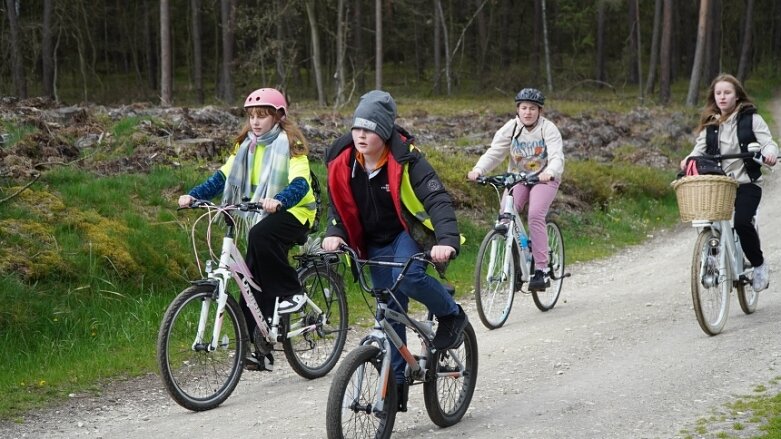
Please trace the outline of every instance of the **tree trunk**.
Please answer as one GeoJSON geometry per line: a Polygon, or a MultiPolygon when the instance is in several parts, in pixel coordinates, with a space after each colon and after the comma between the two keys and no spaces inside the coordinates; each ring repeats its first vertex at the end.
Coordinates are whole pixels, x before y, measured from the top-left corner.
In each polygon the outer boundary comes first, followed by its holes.
{"type": "Polygon", "coordinates": [[[284,90],[286,87],[287,72],[285,64],[285,44],[283,43],[285,40],[285,14],[283,14],[283,0],[274,0],[274,13],[277,18],[275,22],[276,41],[275,50],[276,83],[279,88],[284,90]]]}
{"type": "Polygon", "coordinates": [[[222,58],[221,81],[221,99],[228,104],[233,104],[234,98],[234,93],[232,77],[232,68],[234,60],[234,34],[235,12],[235,5],[233,0],[221,0],[221,24],[222,30],[221,34],[222,46],[222,58]]]}
{"type": "Polygon", "coordinates": [[[542,20],[543,36],[543,42],[545,55],[545,59],[547,82],[547,86],[548,92],[553,92],[553,86],[551,69],[550,56],[550,50],[548,38],[547,24],[546,11],[546,0],[542,0],[541,5],[542,20]]]}
{"type": "Polygon", "coordinates": [[[345,18],[345,0],[338,0],[337,7],[336,59],[335,82],[336,91],[334,104],[337,108],[341,106],[345,103],[345,65],[347,22],[345,18]]]}
{"type": "Polygon", "coordinates": [[[606,82],[604,45],[605,47],[605,18],[606,0],[597,0],[597,6],[596,47],[595,78],[598,82],[598,87],[602,88],[602,84],[606,82]]]}
{"type": "Polygon", "coordinates": [[[639,24],[637,20],[637,0],[628,0],[628,16],[629,32],[627,54],[628,69],[627,70],[627,79],[629,84],[638,84],[638,79],[637,60],[639,51],[638,51],[637,28],[639,24]]]}
{"type": "MultiPolygon", "coordinates": [[[[539,75],[541,63],[540,62],[543,44],[541,38],[543,31],[542,18],[543,14],[542,10],[543,8],[542,4],[544,0],[534,0],[534,11],[532,21],[532,46],[529,54],[530,58],[529,62],[531,69],[532,77],[536,79],[539,75]]],[[[521,17],[518,17],[518,21],[528,11],[519,10],[521,17]]]]}
{"type": "Polygon", "coordinates": [[[662,28],[660,46],[660,68],[659,79],[660,87],[659,94],[661,103],[666,105],[669,101],[671,92],[670,88],[671,76],[672,58],[673,24],[673,0],[663,0],[663,9],[662,28]]]}
{"type": "Polygon", "coordinates": [[[16,2],[13,0],[6,0],[6,8],[9,24],[9,34],[11,53],[11,69],[12,79],[17,97],[23,99],[27,98],[27,91],[23,57],[22,56],[20,44],[20,28],[18,20],[18,12],[16,8],[16,2]]]}
{"type": "Polygon", "coordinates": [[[381,0],[375,0],[375,88],[381,91],[383,80],[382,76],[383,72],[383,49],[382,26],[382,4],[381,0]]]}
{"type": "Polygon", "coordinates": [[[655,0],[654,14],[652,36],[651,47],[648,71],[645,90],[645,95],[652,95],[654,91],[654,86],[656,79],[656,72],[659,54],[659,42],[661,29],[662,13],[662,0],[655,0]]]}
{"type": "Polygon", "coordinates": [[[319,36],[316,19],[315,6],[314,0],[306,0],[305,5],[310,27],[310,33],[312,48],[312,63],[315,79],[317,94],[318,104],[322,107],[326,105],[321,69],[322,64],[320,51],[319,36]]]}
{"type": "Polygon", "coordinates": [[[698,100],[699,85],[702,74],[703,59],[705,40],[709,26],[708,22],[711,15],[709,11],[710,0],[701,0],[700,5],[699,20],[697,34],[697,39],[688,93],[687,96],[686,105],[692,107],[696,105],[698,100]]]}
{"type": "Polygon", "coordinates": [[[743,83],[746,79],[750,70],[753,24],[753,18],[754,0],[747,0],[745,14],[745,23],[743,27],[743,40],[739,64],[738,67],[737,79],[743,83]]]}
{"type": "Polygon", "coordinates": [[[442,93],[441,80],[442,63],[441,60],[441,29],[439,25],[439,9],[441,6],[439,0],[434,2],[434,19],[433,23],[434,33],[433,39],[434,63],[434,82],[433,86],[435,93],[439,95],[442,93]]]}
{"type": "Polygon", "coordinates": [[[441,3],[441,0],[436,0],[435,5],[436,3],[439,24],[442,26],[442,39],[444,43],[445,67],[446,91],[447,95],[450,96],[452,92],[451,67],[451,61],[452,57],[450,53],[449,44],[449,39],[447,27],[441,3]]]}
{"type": "MultiPolygon", "coordinates": [[[[364,54],[363,45],[363,41],[362,10],[361,5],[364,0],[355,0],[353,10],[354,29],[353,34],[354,58],[359,59],[363,59],[364,54]]],[[[354,66],[354,76],[356,76],[357,87],[362,93],[366,88],[366,77],[365,68],[358,66],[356,62],[353,62],[354,66]]]]}
{"type": "Polygon", "coordinates": [[[42,88],[44,96],[54,98],[54,64],[52,15],[53,17],[53,0],[44,0],[43,17],[42,42],[42,88]]]}
{"type": "Polygon", "coordinates": [[[150,90],[157,90],[158,86],[157,80],[158,68],[158,56],[157,45],[153,33],[153,20],[152,11],[153,7],[151,1],[144,3],[143,35],[146,64],[147,82],[150,90]]]}
{"type": "Polygon", "coordinates": [[[722,4],[721,0],[712,0],[711,11],[710,28],[708,32],[709,36],[706,41],[705,70],[704,78],[706,83],[710,83],[721,71],[721,33],[722,11],[722,4]]]}
{"type": "Polygon", "coordinates": [[[193,78],[196,102],[199,104],[204,104],[203,74],[202,55],[201,22],[201,10],[200,8],[201,0],[190,0],[191,7],[193,58],[193,78]]]}
{"type": "MultiPolygon", "coordinates": [[[[486,58],[487,56],[489,39],[485,14],[482,9],[483,0],[474,0],[474,4],[478,11],[476,19],[477,21],[478,51],[478,72],[482,72],[486,71],[486,58]]],[[[490,70],[490,62],[488,65],[488,70],[490,70]]]]}
{"type": "Polygon", "coordinates": [[[161,88],[160,92],[161,96],[161,105],[165,107],[172,105],[172,55],[170,25],[171,25],[169,0],[160,0],[160,27],[161,69],[161,88]]]}

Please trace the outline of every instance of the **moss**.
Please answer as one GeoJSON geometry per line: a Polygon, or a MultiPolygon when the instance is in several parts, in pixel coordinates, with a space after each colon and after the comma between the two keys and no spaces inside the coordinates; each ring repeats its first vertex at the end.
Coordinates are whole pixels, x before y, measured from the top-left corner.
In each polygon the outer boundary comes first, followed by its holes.
{"type": "Polygon", "coordinates": [[[81,231],[86,236],[82,248],[94,258],[105,259],[108,268],[114,269],[118,274],[126,276],[140,273],[140,268],[129,251],[126,237],[130,232],[129,228],[123,224],[115,220],[103,217],[94,210],[84,211],[68,207],[64,220],[69,225],[81,231]]]}
{"type": "Polygon", "coordinates": [[[50,274],[70,271],[68,264],[61,257],[55,237],[49,230],[47,226],[39,222],[26,219],[9,219],[0,221],[0,274],[16,274],[27,280],[35,280],[45,277],[50,274]]]}

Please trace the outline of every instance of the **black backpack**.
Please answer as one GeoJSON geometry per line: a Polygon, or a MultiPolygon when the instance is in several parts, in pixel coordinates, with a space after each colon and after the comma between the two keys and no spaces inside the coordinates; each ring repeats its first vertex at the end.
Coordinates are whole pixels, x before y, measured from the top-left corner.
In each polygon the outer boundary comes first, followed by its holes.
{"type": "Polygon", "coordinates": [[[320,222],[322,215],[322,191],[320,183],[318,178],[314,172],[310,170],[310,176],[311,186],[315,199],[316,205],[315,218],[312,226],[309,231],[310,234],[318,232],[320,227],[320,222]]]}
{"type": "MultiPolygon", "coordinates": [[[[748,152],[747,145],[757,140],[753,131],[753,115],[757,111],[751,107],[741,111],[738,115],[737,135],[741,152],[748,152]]],[[[706,128],[706,153],[710,155],[715,155],[719,154],[718,126],[709,124],[706,128]]],[[[757,180],[761,175],[761,166],[750,157],[744,160],[747,173],[752,181],[757,180]]]]}

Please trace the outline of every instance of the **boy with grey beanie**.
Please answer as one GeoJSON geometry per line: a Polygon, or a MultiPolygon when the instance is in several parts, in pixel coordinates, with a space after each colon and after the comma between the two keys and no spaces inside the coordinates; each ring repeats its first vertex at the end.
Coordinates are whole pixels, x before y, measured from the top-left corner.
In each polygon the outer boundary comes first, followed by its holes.
{"type": "MultiPolygon", "coordinates": [[[[461,242],[451,198],[434,170],[413,143],[414,138],[395,123],[397,113],[395,101],[386,91],[374,90],[362,96],[355,111],[351,131],[335,141],[326,152],[330,201],[327,231],[321,247],[327,251],[333,251],[345,244],[356,250],[363,258],[402,262],[424,250],[429,250],[434,263],[444,263],[457,254],[461,242]]],[[[456,347],[468,322],[467,316],[442,284],[426,272],[427,264],[415,261],[401,282],[397,295],[398,303],[390,303],[388,307],[398,312],[407,310],[410,297],[424,304],[437,317],[438,323],[433,345],[438,350],[456,347]]],[[[397,384],[399,411],[406,411],[408,385],[404,376],[405,361],[392,344],[391,359],[397,384]]],[[[371,275],[374,288],[390,288],[401,269],[384,267],[372,267],[371,275]]],[[[402,341],[406,342],[406,328],[401,324],[393,324],[394,328],[402,341]]]]}
{"type": "Polygon", "coordinates": [[[374,90],[367,93],[361,97],[358,105],[355,110],[352,128],[360,128],[367,129],[376,133],[385,141],[390,139],[397,113],[397,108],[395,102],[389,93],[379,90],[374,90]]]}

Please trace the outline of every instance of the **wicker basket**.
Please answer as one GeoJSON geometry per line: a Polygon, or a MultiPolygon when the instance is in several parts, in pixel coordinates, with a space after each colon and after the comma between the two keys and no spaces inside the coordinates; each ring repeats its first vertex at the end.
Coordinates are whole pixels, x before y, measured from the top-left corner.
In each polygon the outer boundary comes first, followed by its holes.
{"type": "Polygon", "coordinates": [[[686,222],[694,220],[729,220],[732,215],[738,183],[732,177],[713,175],[686,176],[670,183],[676,193],[681,221],[686,222]]]}

